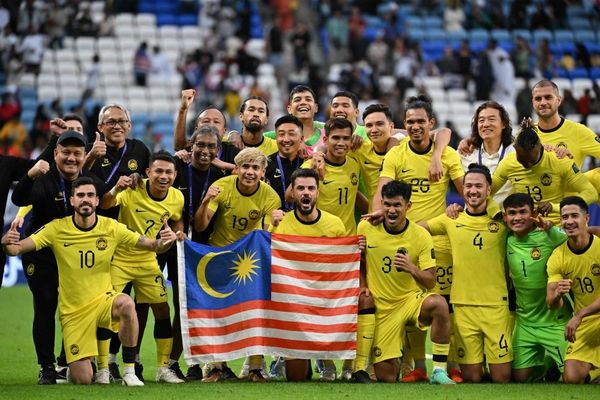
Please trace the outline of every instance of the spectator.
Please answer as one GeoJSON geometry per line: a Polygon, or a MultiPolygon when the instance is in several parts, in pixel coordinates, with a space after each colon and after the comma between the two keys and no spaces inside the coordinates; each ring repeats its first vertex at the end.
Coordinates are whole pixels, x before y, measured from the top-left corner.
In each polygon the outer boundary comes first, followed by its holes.
{"type": "Polygon", "coordinates": [[[151,63],[151,71],[152,75],[161,80],[167,82],[171,82],[173,75],[173,66],[171,62],[166,54],[161,52],[160,46],[153,46],[153,53],[150,59],[151,63]]]}
{"type": "Polygon", "coordinates": [[[459,88],[463,87],[463,78],[460,73],[460,67],[458,59],[455,56],[453,52],[452,47],[446,46],[443,51],[443,55],[441,59],[436,63],[442,76],[444,90],[451,88],[459,88]]]}
{"type": "Polygon", "coordinates": [[[523,22],[527,20],[527,6],[531,0],[513,0],[511,6],[508,20],[510,21],[509,26],[512,29],[522,29],[524,26],[523,22]]]}
{"type": "Polygon", "coordinates": [[[9,92],[4,92],[1,97],[0,110],[0,128],[7,122],[11,119],[20,116],[21,111],[21,107],[15,95],[9,92]]]}
{"type": "Polygon", "coordinates": [[[547,38],[540,41],[538,48],[536,52],[536,68],[540,75],[547,79],[551,79],[554,75],[555,69],[555,60],[550,48],[547,38]]]}
{"type": "Polygon", "coordinates": [[[8,56],[7,63],[4,67],[7,75],[6,85],[9,90],[16,90],[20,84],[22,75],[25,70],[23,62],[22,55],[18,51],[15,44],[13,44],[8,52],[8,56]]]}
{"type": "Polygon", "coordinates": [[[281,69],[283,65],[283,60],[284,46],[283,42],[284,34],[280,26],[281,20],[279,16],[276,16],[268,32],[268,39],[266,43],[266,49],[268,57],[268,61],[274,66],[277,75],[281,80],[281,69]]]}
{"type": "Polygon", "coordinates": [[[567,8],[567,0],[550,0],[550,4],[552,9],[552,14],[557,28],[561,29],[565,29],[567,26],[566,22],[567,12],[566,8],[567,8]]]}
{"type": "Polygon", "coordinates": [[[570,89],[564,89],[563,91],[561,103],[559,107],[559,115],[565,115],[574,114],[578,112],[579,105],[577,100],[570,89]]]}
{"type": "Polygon", "coordinates": [[[463,79],[464,88],[467,89],[472,78],[471,69],[472,60],[472,56],[468,41],[464,39],[461,43],[456,55],[459,67],[459,72],[463,79]]]}
{"type": "Polygon", "coordinates": [[[152,67],[150,59],[147,53],[147,42],[142,42],[139,46],[135,53],[133,62],[134,66],[134,72],[135,82],[137,86],[147,86],[147,76],[150,71],[152,67]]]}
{"type": "Polygon", "coordinates": [[[491,95],[491,99],[496,101],[501,104],[513,104],[515,100],[515,77],[514,68],[507,54],[499,57],[498,60],[498,64],[493,68],[494,74],[494,82],[491,95]]]}
{"type": "Polygon", "coordinates": [[[447,31],[457,31],[464,30],[465,15],[462,4],[462,0],[449,0],[446,2],[446,6],[444,10],[444,26],[447,31]]]}
{"type": "Polygon", "coordinates": [[[528,79],[532,77],[530,65],[531,51],[528,42],[521,36],[516,37],[515,47],[511,56],[515,69],[515,76],[526,79],[528,79]]]}
{"type": "Polygon", "coordinates": [[[27,155],[24,148],[27,138],[27,132],[25,127],[22,122],[20,122],[17,116],[14,116],[1,127],[0,132],[0,140],[1,154],[6,155],[23,157],[27,155]]]}
{"type": "Polygon", "coordinates": [[[554,29],[553,21],[549,14],[546,12],[544,3],[536,3],[536,10],[534,14],[530,18],[530,29],[533,30],[539,29],[552,30],[554,29]]]}
{"type": "Polygon", "coordinates": [[[394,52],[392,56],[394,65],[394,75],[396,79],[396,86],[399,91],[399,98],[403,99],[408,88],[413,87],[413,80],[419,66],[416,55],[408,48],[404,38],[398,38],[395,42],[394,52]]]}
{"type": "Polygon", "coordinates": [[[377,73],[381,75],[387,73],[388,69],[389,48],[384,39],[384,32],[380,31],[372,42],[368,45],[367,49],[366,58],[370,65],[377,73]]]}
{"type": "Polygon", "coordinates": [[[311,40],[311,36],[303,22],[298,21],[296,24],[293,32],[291,33],[290,40],[292,44],[294,57],[295,61],[295,65],[300,68],[306,64],[306,65],[310,64],[309,45],[311,40]]]}
{"type": "Polygon", "coordinates": [[[327,22],[326,27],[329,39],[330,55],[330,61],[333,63],[337,63],[346,61],[348,44],[349,33],[348,20],[342,13],[340,9],[336,9],[333,14],[333,15],[327,22]]]}
{"type": "Polygon", "coordinates": [[[20,4],[18,13],[17,32],[21,34],[26,34],[33,29],[38,29],[43,26],[46,20],[46,7],[43,1],[27,0],[20,4]]]}
{"type": "Polygon", "coordinates": [[[48,16],[46,23],[46,29],[49,39],[48,47],[54,49],[63,49],[63,39],[65,35],[65,31],[68,20],[68,10],[64,7],[60,6],[56,0],[50,1],[48,16]]]}
{"type": "Polygon", "coordinates": [[[39,34],[36,28],[31,28],[27,37],[26,35],[21,44],[20,51],[23,55],[24,63],[26,72],[31,72],[37,75],[39,73],[44,53],[44,40],[43,35],[39,34]]]}
{"type": "Polygon", "coordinates": [[[582,67],[589,71],[592,66],[590,53],[589,52],[584,44],[580,42],[575,43],[576,50],[575,54],[575,58],[577,65],[582,67]]]}
{"type": "Polygon", "coordinates": [[[93,96],[95,91],[97,88],[100,80],[101,74],[101,66],[99,54],[95,54],[92,59],[92,63],[89,68],[86,74],[86,80],[84,92],[83,91],[81,102],[83,103],[93,96]]]}
{"type": "Polygon", "coordinates": [[[182,90],[189,89],[195,89],[198,91],[202,83],[203,77],[200,67],[191,54],[187,54],[183,63],[178,69],[183,76],[182,85],[182,90]]]}
{"type": "Polygon", "coordinates": [[[524,118],[528,118],[532,116],[533,109],[532,100],[531,88],[528,80],[525,85],[518,92],[516,98],[515,105],[517,113],[517,122],[521,122],[524,118]]]}
{"type": "Polygon", "coordinates": [[[471,15],[467,20],[469,29],[492,29],[492,23],[489,17],[480,6],[476,4],[472,4],[471,15]]]}
{"type": "Polygon", "coordinates": [[[76,19],[74,23],[73,30],[74,36],[87,36],[96,37],[98,34],[98,29],[91,16],[90,6],[82,7],[80,14],[76,19]]]}
{"type": "Polygon", "coordinates": [[[356,62],[365,58],[366,54],[367,43],[364,37],[364,32],[366,25],[366,23],[359,8],[354,5],[351,9],[351,13],[348,19],[349,37],[349,48],[352,62],[356,62]]]}
{"type": "Polygon", "coordinates": [[[489,100],[494,81],[494,75],[491,62],[487,52],[483,51],[478,54],[477,63],[475,66],[475,79],[476,87],[475,92],[476,100],[485,101],[489,100]]]}
{"type": "Polygon", "coordinates": [[[578,101],[578,111],[580,115],[581,113],[581,118],[580,123],[587,124],[587,118],[590,113],[591,105],[593,100],[591,93],[591,89],[586,88],[583,94],[578,101]]]}

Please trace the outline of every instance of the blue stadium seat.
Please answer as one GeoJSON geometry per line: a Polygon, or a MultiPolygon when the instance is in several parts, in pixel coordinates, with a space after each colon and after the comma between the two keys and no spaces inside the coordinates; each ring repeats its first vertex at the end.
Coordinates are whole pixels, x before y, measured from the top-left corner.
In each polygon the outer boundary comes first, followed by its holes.
{"type": "MultiPolygon", "coordinates": [[[[28,98],[37,99],[37,92],[35,88],[33,87],[27,86],[23,86],[19,88],[20,99],[28,98]]],[[[4,91],[3,89],[0,93],[1,93],[5,92],[4,91]]]]}
{"type": "Polygon", "coordinates": [[[366,24],[367,28],[380,29],[385,29],[385,22],[379,17],[375,16],[365,15],[364,17],[366,24]]]}
{"type": "Polygon", "coordinates": [[[575,44],[572,42],[563,42],[559,43],[551,43],[550,45],[550,49],[553,54],[556,54],[561,56],[568,53],[571,54],[575,52],[575,44]]]}
{"type": "Polygon", "coordinates": [[[558,77],[563,78],[571,78],[569,74],[569,70],[568,72],[565,68],[559,67],[556,72],[557,72],[558,77]]]}
{"type": "Polygon", "coordinates": [[[369,43],[373,41],[377,36],[379,34],[380,30],[373,27],[366,27],[364,30],[363,34],[363,38],[369,43]]]}
{"type": "Polygon", "coordinates": [[[468,39],[468,33],[464,30],[461,30],[457,31],[446,31],[446,35],[448,40],[454,42],[460,42],[460,41],[468,39]]]}
{"type": "Polygon", "coordinates": [[[415,16],[408,16],[406,19],[406,23],[408,28],[410,29],[417,28],[424,28],[424,26],[423,19],[419,17],[415,16]]]}
{"type": "Polygon", "coordinates": [[[587,18],[573,17],[575,18],[568,18],[568,23],[571,28],[571,29],[575,30],[586,29],[592,29],[592,26],[587,18]]]}
{"type": "Polygon", "coordinates": [[[154,2],[152,1],[140,1],[138,5],[138,12],[141,13],[150,13],[154,14],[155,13],[154,2]]]}
{"type": "Polygon", "coordinates": [[[486,49],[487,45],[487,41],[470,41],[469,43],[469,47],[472,53],[478,53],[486,49]]]}
{"type": "Polygon", "coordinates": [[[588,41],[584,42],[584,44],[587,49],[590,53],[600,53],[600,44],[594,41],[588,41]]]}
{"type": "Polygon", "coordinates": [[[153,115],[152,121],[156,124],[173,124],[173,115],[172,115],[168,113],[157,113],[153,115]]]}
{"type": "Polygon", "coordinates": [[[554,33],[554,38],[556,43],[569,42],[573,42],[575,38],[575,37],[572,31],[568,30],[556,30],[554,33]]]}
{"type": "Polygon", "coordinates": [[[569,74],[571,79],[582,78],[589,78],[589,72],[586,68],[577,67],[572,70],[571,70],[569,74]]]}
{"type": "Polygon", "coordinates": [[[426,37],[426,31],[420,28],[409,28],[407,32],[407,36],[411,39],[416,41],[420,41],[425,39],[426,37]]]}
{"type": "Polygon", "coordinates": [[[511,40],[511,35],[509,31],[508,30],[500,29],[493,29],[491,32],[491,37],[497,41],[499,42],[503,41],[507,41],[511,40]]]}
{"type": "Polygon", "coordinates": [[[159,0],[155,2],[155,11],[157,15],[162,14],[176,14],[179,8],[179,3],[178,1],[166,0],[159,0]]]}
{"type": "Polygon", "coordinates": [[[427,28],[426,31],[426,35],[428,39],[432,41],[436,41],[445,40],[447,37],[446,31],[442,29],[438,28],[427,28]]]}
{"type": "Polygon", "coordinates": [[[594,80],[600,79],[600,67],[593,67],[590,72],[590,78],[594,80]]]}
{"type": "Polygon", "coordinates": [[[171,14],[158,14],[157,17],[157,24],[158,26],[169,25],[177,25],[177,19],[175,15],[171,14]]]}
{"type": "Polygon", "coordinates": [[[594,31],[592,30],[579,29],[575,31],[575,40],[582,42],[592,42],[596,40],[596,35],[594,31]]]}
{"type": "Polygon", "coordinates": [[[490,38],[489,32],[487,30],[483,29],[474,29],[469,32],[469,37],[471,41],[477,41],[479,42],[484,41],[488,41],[490,38]]]}
{"type": "Polygon", "coordinates": [[[147,122],[151,120],[149,114],[145,113],[136,113],[131,115],[131,118],[133,122],[133,126],[139,126],[143,127],[147,122]]]}
{"type": "Polygon", "coordinates": [[[442,18],[434,16],[427,16],[429,17],[424,17],[423,21],[426,28],[443,28],[443,22],[442,18]]]}
{"type": "Polygon", "coordinates": [[[551,31],[547,30],[535,30],[533,33],[533,38],[536,43],[540,42],[541,40],[546,39],[552,42],[553,38],[553,35],[551,31]]]}
{"type": "Polygon", "coordinates": [[[196,26],[198,23],[197,15],[195,14],[180,14],[177,19],[179,27],[180,26],[184,26],[189,25],[196,26]]]}
{"type": "Polygon", "coordinates": [[[529,41],[531,41],[532,37],[531,33],[529,30],[523,29],[516,29],[512,31],[512,36],[515,41],[517,37],[522,37],[526,40],[529,41]]]}

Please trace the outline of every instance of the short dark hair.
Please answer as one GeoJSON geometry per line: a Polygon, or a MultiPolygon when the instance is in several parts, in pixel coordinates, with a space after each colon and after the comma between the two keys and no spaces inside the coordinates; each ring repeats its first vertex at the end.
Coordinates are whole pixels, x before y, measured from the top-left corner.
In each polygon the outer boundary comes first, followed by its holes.
{"type": "Polygon", "coordinates": [[[533,149],[538,145],[541,145],[540,139],[533,126],[533,124],[530,118],[525,118],[521,123],[521,129],[518,134],[515,141],[515,145],[516,145],[527,151],[531,151],[533,149]]]}
{"type": "Polygon", "coordinates": [[[475,112],[471,125],[471,133],[470,140],[473,145],[477,148],[481,147],[483,140],[479,134],[478,125],[478,120],[480,112],[487,108],[490,108],[498,110],[501,121],[504,125],[501,134],[501,143],[505,148],[512,144],[513,140],[511,123],[509,114],[502,105],[495,101],[486,101],[479,106],[475,112]]]}
{"type": "Polygon", "coordinates": [[[362,115],[363,122],[365,120],[367,116],[373,113],[379,112],[383,113],[390,122],[393,121],[393,117],[390,109],[388,105],[381,103],[375,103],[377,104],[372,104],[366,107],[362,115]]]}
{"type": "Polygon", "coordinates": [[[503,207],[505,210],[509,208],[514,208],[524,206],[529,206],[532,212],[534,209],[534,202],[532,198],[529,194],[523,193],[514,193],[505,198],[503,203],[503,207]]]}
{"type": "Polygon", "coordinates": [[[589,209],[588,205],[583,198],[582,198],[578,196],[568,196],[564,198],[563,198],[560,203],[560,209],[561,211],[563,207],[570,205],[575,205],[577,206],[587,214],[589,213],[589,209]]]}
{"type": "Polygon", "coordinates": [[[85,124],[83,120],[79,115],[72,113],[68,113],[63,116],[63,121],[78,121],[85,129],[85,124]]]}
{"type": "Polygon", "coordinates": [[[392,180],[383,185],[381,192],[382,199],[385,198],[389,198],[398,196],[402,197],[405,201],[409,202],[411,197],[412,191],[412,185],[403,181],[396,180],[392,180]]]}
{"type": "Polygon", "coordinates": [[[80,177],[74,180],[71,186],[71,196],[73,196],[77,188],[84,185],[93,185],[95,189],[96,193],[96,196],[98,196],[98,189],[96,185],[96,183],[91,177],[87,176],[80,176],[80,177]]]}
{"type": "Polygon", "coordinates": [[[297,178],[313,178],[316,180],[317,186],[318,188],[319,184],[319,176],[317,171],[313,169],[303,168],[299,168],[292,173],[291,178],[290,177],[292,187],[296,186],[295,185],[295,182],[297,178]]]}
{"type": "Polygon", "coordinates": [[[171,154],[166,151],[162,150],[157,152],[156,152],[151,155],[148,166],[152,166],[152,165],[155,161],[160,160],[168,162],[174,164],[172,165],[176,165],[176,164],[175,160],[171,154]]]}
{"type": "Polygon", "coordinates": [[[303,130],[303,125],[301,121],[296,117],[291,114],[286,114],[278,119],[275,123],[275,131],[281,125],[287,123],[291,123],[297,126],[298,126],[301,131],[303,130]]]}
{"type": "Polygon", "coordinates": [[[344,118],[338,117],[336,118],[331,118],[326,122],[324,128],[326,137],[327,136],[329,136],[330,132],[335,129],[349,129],[351,134],[353,133],[353,126],[351,122],[344,118]]]}
{"type": "Polygon", "coordinates": [[[532,90],[533,93],[533,90],[539,87],[552,87],[554,92],[558,95],[560,94],[558,86],[552,81],[548,79],[543,79],[533,85],[532,90]]]}
{"type": "Polygon", "coordinates": [[[191,146],[195,143],[197,136],[213,136],[216,138],[218,147],[221,147],[222,142],[218,131],[216,127],[207,124],[203,124],[196,128],[190,140],[191,146]]]}
{"type": "Polygon", "coordinates": [[[197,125],[199,122],[200,117],[205,111],[213,109],[218,111],[222,116],[224,121],[224,127],[228,126],[227,125],[227,120],[223,112],[217,107],[213,105],[208,105],[208,106],[202,109],[198,114],[195,120],[197,125]]]}
{"type": "Polygon", "coordinates": [[[463,183],[466,178],[467,175],[473,173],[478,173],[484,175],[488,184],[492,185],[492,179],[490,171],[486,166],[480,164],[474,163],[470,163],[472,164],[469,164],[468,168],[463,177],[463,183]]]}
{"type": "Polygon", "coordinates": [[[432,102],[431,98],[424,94],[419,95],[408,98],[405,106],[404,113],[404,117],[406,117],[406,112],[411,109],[424,109],[426,112],[429,119],[435,118],[432,107],[432,102]]]}
{"type": "Polygon", "coordinates": [[[267,101],[263,98],[259,96],[251,96],[247,98],[241,103],[240,109],[240,113],[242,113],[244,112],[246,107],[246,103],[251,100],[257,100],[262,101],[265,105],[266,111],[266,115],[269,116],[269,110],[267,101]]]}
{"type": "Polygon", "coordinates": [[[333,100],[337,97],[346,97],[350,98],[352,102],[354,107],[358,109],[358,105],[359,101],[357,95],[349,91],[339,91],[333,95],[331,99],[331,103],[333,103],[333,100]]]}
{"type": "Polygon", "coordinates": [[[316,96],[314,92],[309,86],[303,85],[296,85],[290,92],[288,96],[288,102],[289,104],[292,100],[292,99],[295,94],[305,92],[309,92],[313,98],[314,101],[317,102],[317,100],[316,96]]]}

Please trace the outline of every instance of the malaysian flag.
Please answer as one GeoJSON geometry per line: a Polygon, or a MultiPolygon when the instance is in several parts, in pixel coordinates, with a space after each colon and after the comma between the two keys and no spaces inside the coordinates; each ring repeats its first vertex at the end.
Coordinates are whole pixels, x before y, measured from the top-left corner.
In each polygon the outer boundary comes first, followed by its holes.
{"type": "Polygon", "coordinates": [[[357,237],[338,238],[310,237],[273,234],[256,230],[229,246],[218,248],[187,241],[178,243],[179,278],[181,321],[185,358],[188,365],[209,362],[227,361],[251,355],[262,354],[295,358],[351,359],[355,357],[355,346],[360,254],[357,237]]]}

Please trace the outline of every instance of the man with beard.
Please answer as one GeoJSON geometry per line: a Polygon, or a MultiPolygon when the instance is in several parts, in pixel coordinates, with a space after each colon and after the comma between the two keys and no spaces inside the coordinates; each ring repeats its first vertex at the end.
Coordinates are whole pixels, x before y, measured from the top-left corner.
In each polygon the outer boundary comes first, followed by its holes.
{"type": "Polygon", "coordinates": [[[484,352],[489,366],[492,381],[498,383],[508,383],[511,377],[512,345],[512,332],[508,304],[508,295],[505,271],[505,248],[507,229],[501,220],[496,220],[488,215],[488,198],[491,192],[492,179],[488,167],[472,164],[464,175],[462,192],[467,209],[453,220],[444,213],[437,217],[420,223],[433,235],[448,235],[452,251],[453,276],[450,297],[450,302],[454,308],[455,322],[454,330],[458,357],[464,382],[481,382],[483,375],[484,352]]]}
{"type": "MultiPolygon", "coordinates": [[[[82,169],[85,157],[85,137],[79,133],[74,131],[66,131],[59,137],[54,154],[55,163],[49,165],[47,161],[40,160],[23,176],[15,188],[12,197],[13,203],[18,206],[32,206],[31,219],[24,234],[29,235],[56,218],[60,218],[73,214],[73,207],[69,204],[67,193],[70,193],[72,182],[80,176],[92,175],[82,169]]],[[[41,368],[38,384],[56,384],[56,372],[54,366],[55,315],[58,302],[58,274],[55,257],[50,249],[46,248],[26,254],[23,258],[24,271],[33,297],[34,309],[33,336],[38,362],[41,368]]],[[[102,182],[97,182],[99,196],[105,195],[107,189],[102,182]]]]}
{"type": "Polygon", "coordinates": [[[76,384],[91,384],[93,375],[90,358],[98,354],[96,343],[96,331],[99,327],[118,331],[123,345],[123,359],[125,367],[122,385],[131,386],[144,386],[135,374],[134,367],[138,329],[134,303],[129,296],[115,292],[112,287],[110,271],[112,257],[117,247],[136,248],[154,252],[165,252],[177,237],[168,226],[160,232],[160,240],[151,239],[128,230],[126,226],[112,219],[99,216],[95,213],[99,200],[94,180],[88,177],[80,177],[73,182],[70,203],[74,210],[74,215],[54,220],[41,227],[29,237],[19,241],[19,232],[13,227],[2,239],[2,243],[8,254],[15,256],[47,247],[51,248],[56,257],[60,277],[59,296],[60,317],[71,381],[76,384]]]}
{"type": "MultiPolygon", "coordinates": [[[[293,200],[293,210],[286,212],[282,210],[275,210],[272,214],[272,232],[276,233],[317,237],[345,237],[345,226],[340,218],[316,207],[317,199],[319,195],[319,174],[313,169],[300,168],[293,172],[291,176],[291,189],[293,200]]],[[[286,359],[285,364],[286,378],[291,381],[302,381],[310,379],[310,369],[309,360],[297,359],[286,359]]]]}
{"type": "MultiPolygon", "coordinates": [[[[428,291],[434,288],[436,281],[436,264],[432,238],[425,229],[406,218],[407,213],[411,206],[410,200],[412,192],[411,185],[400,181],[390,181],[382,187],[382,196],[383,224],[373,225],[367,221],[360,221],[357,233],[365,237],[367,246],[363,261],[366,269],[366,277],[362,279],[365,292],[370,291],[375,303],[375,332],[373,340],[373,358],[375,373],[378,380],[390,383],[397,381],[400,367],[398,360],[406,326],[411,325],[425,331],[431,325],[431,333],[433,360],[433,371],[430,382],[434,384],[456,384],[446,374],[446,366],[449,347],[449,317],[448,306],[442,296],[428,291]]],[[[369,382],[369,375],[362,369],[353,373],[353,380],[357,382],[369,382]]]]}
{"type": "Polygon", "coordinates": [[[266,157],[278,151],[276,140],[263,136],[263,133],[268,121],[269,111],[266,101],[260,97],[256,96],[252,96],[244,100],[240,108],[240,119],[243,125],[241,139],[244,147],[253,147],[259,149],[266,157]]]}

